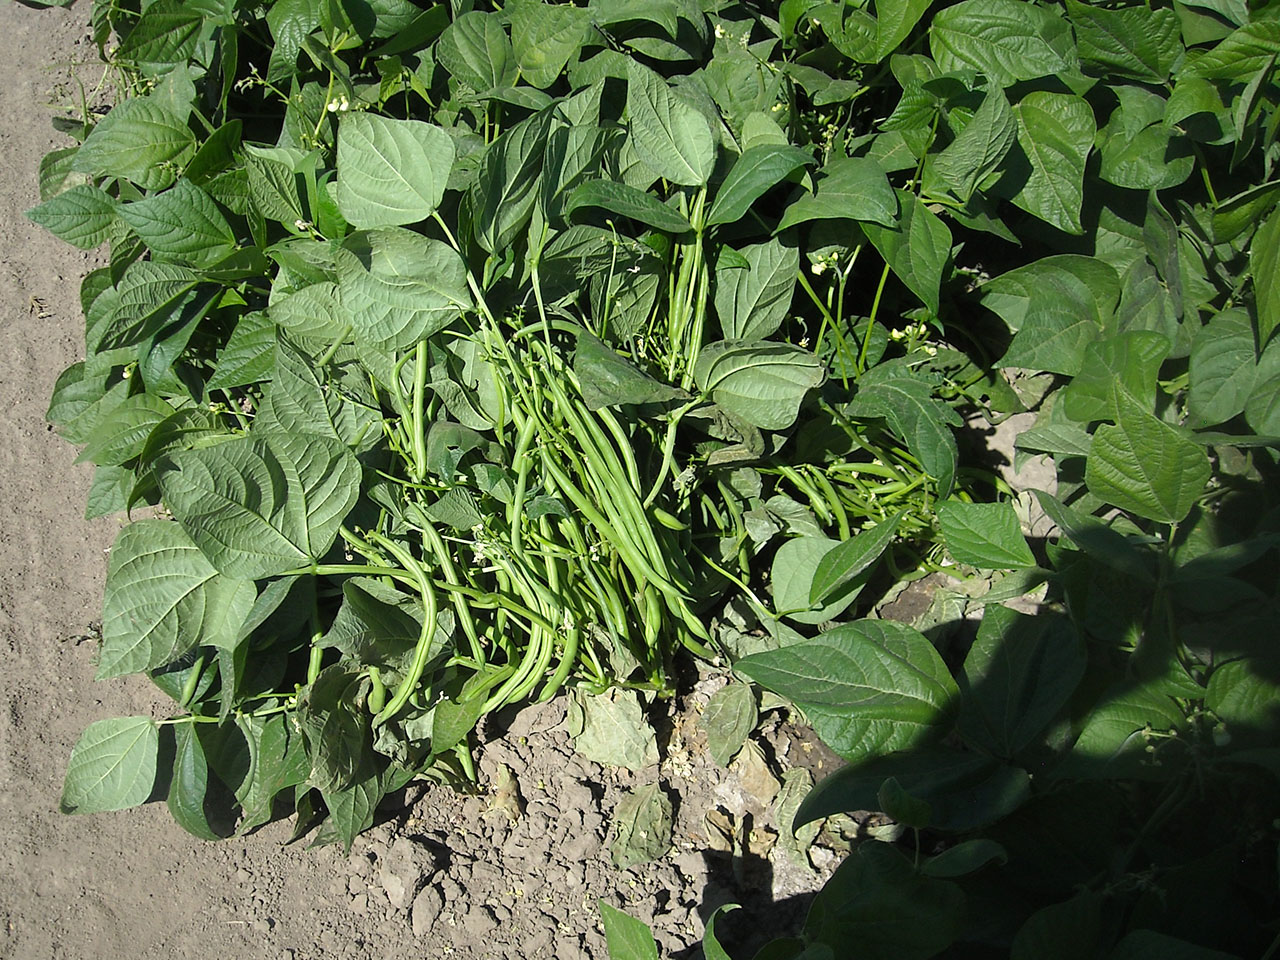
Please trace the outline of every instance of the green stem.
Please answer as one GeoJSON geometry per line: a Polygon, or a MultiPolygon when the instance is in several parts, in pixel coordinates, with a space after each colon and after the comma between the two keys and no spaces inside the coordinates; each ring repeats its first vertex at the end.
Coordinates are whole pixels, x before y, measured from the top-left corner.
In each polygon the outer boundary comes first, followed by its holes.
{"type": "Polygon", "coordinates": [[[866,359],[883,292],[891,269],[887,261],[883,268],[875,294],[867,325],[867,330],[864,336],[856,368],[859,375],[865,371],[866,359]]]}

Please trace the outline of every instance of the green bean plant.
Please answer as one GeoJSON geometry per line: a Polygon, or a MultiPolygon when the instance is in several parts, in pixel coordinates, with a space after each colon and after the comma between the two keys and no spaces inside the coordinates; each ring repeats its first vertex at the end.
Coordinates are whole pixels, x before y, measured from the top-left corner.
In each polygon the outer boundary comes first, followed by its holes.
{"type": "MultiPolygon", "coordinates": [[[[173,716],[97,719],[72,751],[61,804],[69,812],[109,811],[164,796],[178,823],[203,838],[252,830],[291,805],[299,834],[346,844],[373,823],[379,802],[415,777],[474,780],[475,729],[495,710],[571,691],[579,713],[610,697],[671,696],[677,656],[701,656],[735,672],[714,711],[733,720],[714,748],[726,762],[748,737],[760,687],[781,698],[848,762],[798,804],[792,826],[874,808],[890,825],[856,843],[796,930],[763,947],[765,957],[1273,957],[1277,951],[1275,578],[1280,216],[1277,5],[1243,0],[976,0],[428,2],[405,0],[96,0],[92,25],[120,95],[111,111],[58,118],[74,142],[44,158],[33,221],[109,261],[82,282],[86,357],[58,378],[48,417],[95,468],[88,515],[127,514],[109,559],[98,677],[145,673],[178,703],[173,716]],[[1050,457],[1053,489],[1011,491],[968,426],[1026,412],[1012,458],[1050,457]],[[903,582],[941,571],[960,581],[911,626],[873,616],[903,582]]],[[[615,959],[657,956],[635,921],[603,911],[615,959]]],[[[728,956],[737,917],[724,910],[708,918],[706,956],[728,956]]]]}
{"type": "Polygon", "coordinates": [[[950,228],[921,199],[922,180],[865,153],[863,88],[833,63],[817,35],[801,41],[774,17],[742,4],[421,4],[397,0],[98,3],[91,20],[121,97],[110,111],[62,121],[76,142],[45,157],[33,220],[80,248],[108,247],[110,262],[83,281],[86,357],[59,377],[48,417],[96,468],[87,515],[148,512],[123,527],[109,558],[98,678],[145,672],[178,702],[175,717],[97,720],[72,753],[62,808],[73,813],[123,808],[163,794],[179,823],[201,837],[255,829],[284,801],[321,840],[347,842],[372,823],[379,800],[417,776],[474,780],[473,731],[491,712],[565,691],[670,697],[678,654],[721,662],[800,639],[945,563],[933,504],[1008,493],[992,471],[958,463],[959,412],[1013,396],[984,358],[946,345],[941,289],[951,258],[950,228]],[[924,261],[903,244],[921,228],[932,244],[924,261]]]}

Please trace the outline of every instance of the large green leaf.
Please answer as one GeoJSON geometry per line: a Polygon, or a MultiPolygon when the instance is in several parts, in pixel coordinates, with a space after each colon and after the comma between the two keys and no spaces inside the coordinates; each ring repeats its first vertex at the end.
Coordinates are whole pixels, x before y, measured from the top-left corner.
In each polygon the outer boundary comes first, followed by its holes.
{"type": "Polygon", "coordinates": [[[569,60],[577,53],[591,22],[587,12],[570,4],[547,4],[530,0],[523,0],[510,5],[512,45],[519,69],[524,79],[536,88],[547,88],[554,82],[569,60]]]}
{"type": "Polygon", "coordinates": [[[434,49],[439,61],[454,77],[481,93],[497,88],[511,85],[515,80],[516,64],[511,44],[502,26],[500,14],[471,11],[461,15],[444,31],[434,49]]]}
{"type": "Polygon", "coordinates": [[[599,900],[598,905],[603,923],[610,960],[658,960],[659,956],[657,945],[646,924],[616,909],[603,900],[599,900]]]}
{"type": "Polygon", "coordinates": [[[399,228],[394,227],[352,234],[336,252],[339,294],[357,339],[384,350],[403,349],[447,327],[470,305],[466,268],[458,254],[445,243],[399,228]]]}
{"type": "Polygon", "coordinates": [[[274,363],[274,354],[277,337],[275,325],[264,311],[253,311],[240,318],[222,350],[218,355],[214,372],[206,385],[210,391],[257,383],[270,378],[274,363]]]}
{"type": "Polygon", "coordinates": [[[276,433],[261,437],[245,437],[208,447],[179,452],[160,467],[159,480],[166,504],[216,569],[226,576],[259,579],[319,560],[326,553],[359,493],[360,465],[341,442],[327,437],[276,433]]]}
{"type": "Polygon", "coordinates": [[[1217,667],[1211,675],[1205,700],[1205,707],[1213,712],[1226,726],[1234,747],[1249,746],[1274,747],[1277,732],[1280,728],[1280,685],[1265,675],[1263,667],[1246,660],[1234,660],[1217,667]]]}
{"type": "Polygon", "coordinates": [[[693,371],[699,389],[731,413],[762,429],[782,430],[794,423],[801,403],[808,391],[820,385],[826,377],[821,362],[808,350],[789,344],[755,341],[720,341],[703,348],[693,371]]]}
{"type": "Polygon", "coordinates": [[[598,338],[583,330],[579,335],[573,361],[574,372],[587,406],[592,410],[615,404],[638,404],[662,402],[685,396],[679,389],[649,376],[598,338]]]}
{"type": "Polygon", "coordinates": [[[1160,734],[1178,730],[1185,725],[1183,714],[1173,700],[1153,689],[1154,683],[1130,689],[1120,687],[1104,692],[1098,703],[1084,720],[1082,730],[1068,758],[1051,773],[1056,777],[1161,779],[1172,775],[1169,767],[1158,764],[1145,749],[1152,743],[1151,733],[1160,734]]]}
{"type": "Polygon", "coordinates": [[[130,397],[101,418],[77,460],[102,465],[118,466],[138,456],[154,427],[174,413],[174,409],[164,400],[152,394],[142,393],[130,397]]]}
{"type": "Polygon", "coordinates": [[[175,320],[184,305],[189,304],[200,278],[196,272],[186,266],[142,259],[131,264],[116,287],[116,298],[109,319],[104,320],[97,346],[99,350],[133,346],[155,335],[175,320]]]}
{"type": "Polygon", "coordinates": [[[203,14],[178,0],[157,0],[144,10],[114,54],[120,60],[138,64],[173,65],[184,61],[194,52],[204,19],[203,14]]]}
{"type": "Polygon", "coordinates": [[[440,204],[454,159],[454,141],[440,128],[432,124],[414,120],[397,120],[365,112],[344,114],[338,130],[336,199],[343,217],[355,228],[368,229],[416,223],[431,215],[440,204]]]}
{"type": "Polygon", "coordinates": [[[1091,557],[1144,583],[1154,583],[1154,558],[1122,533],[1108,526],[1099,519],[1068,506],[1042,490],[1037,489],[1034,493],[1041,507],[1065,537],[1091,557]]]}
{"type": "Polygon", "coordinates": [[[467,192],[467,197],[475,238],[485,250],[492,253],[503,250],[526,229],[539,195],[538,186],[542,175],[552,114],[545,109],[510,129],[488,148],[483,157],[479,174],[467,192]]]}
{"type": "Polygon", "coordinates": [[[1268,342],[1276,328],[1280,326],[1280,208],[1276,208],[1269,216],[1254,236],[1249,248],[1250,271],[1253,278],[1258,329],[1258,342],[1264,345],[1268,342]]]}
{"type": "Polygon", "coordinates": [[[72,169],[95,177],[110,176],[126,178],[146,190],[164,189],[173,183],[181,166],[194,155],[196,140],[184,120],[167,107],[148,98],[125,99],[113,109],[94,128],[75,155],[72,169]]]}
{"type": "Polygon", "coordinates": [[[1131,396],[1153,408],[1155,403],[1157,379],[1160,367],[1170,350],[1169,340],[1162,334],[1139,330],[1133,330],[1090,343],[1086,346],[1080,370],[1061,394],[1063,411],[1071,418],[1082,423],[1116,419],[1115,392],[1118,383],[1131,396]]]}
{"type": "Polygon", "coordinates": [[[244,158],[247,180],[247,191],[254,207],[262,216],[286,225],[289,229],[297,229],[297,222],[308,217],[298,182],[298,157],[287,151],[263,149],[249,145],[245,147],[244,158]]]}
{"type": "Polygon", "coordinates": [[[924,188],[930,195],[940,197],[951,194],[966,204],[981,182],[1000,165],[1017,138],[1018,126],[1008,100],[999,88],[988,92],[977,110],[951,143],[938,153],[929,155],[924,177],[924,188]]]}
{"type": "Polygon", "coordinates": [[[1245,411],[1246,421],[1253,430],[1264,436],[1280,436],[1280,338],[1271,342],[1259,360],[1253,392],[1246,404],[1245,411]]]}
{"type": "Polygon", "coordinates": [[[935,60],[943,71],[971,69],[987,75],[1005,88],[1018,81],[1077,72],[1078,65],[1074,43],[1068,23],[1054,11],[1023,0],[967,0],[942,10],[935,16],[930,31],[930,46],[935,60]]]}
{"type": "Polygon", "coordinates": [[[112,238],[119,202],[102,190],[89,184],[78,184],[26,212],[27,217],[59,238],[81,249],[91,250],[112,238]]]}
{"type": "MultiPolygon", "coordinates": [[[[304,286],[293,292],[283,292],[273,297],[268,310],[269,319],[290,336],[300,340],[322,341],[329,343],[348,338],[352,332],[348,329],[349,315],[344,309],[338,284],[329,280],[304,286]]],[[[355,264],[348,262],[350,266],[355,276],[355,264]]],[[[271,332],[274,347],[274,327],[271,332]]]]}
{"type": "Polygon", "coordinates": [[[787,144],[761,144],[747,149],[737,158],[717,191],[706,221],[707,225],[735,222],[745,215],[753,203],[768,190],[799,168],[815,162],[808,152],[787,144]]]}
{"type": "Polygon", "coordinates": [[[294,74],[298,55],[307,36],[320,25],[322,5],[311,0],[276,0],[267,12],[266,19],[274,44],[269,61],[267,77],[268,81],[276,81],[294,74]]]}
{"type": "Polygon", "coordinates": [[[1244,81],[1260,73],[1280,52],[1280,21],[1270,18],[1261,18],[1239,28],[1223,39],[1216,47],[1193,60],[1188,66],[1187,73],[1205,78],[1244,81]]]}
{"type": "Polygon", "coordinates": [[[234,251],[236,238],[226,219],[211,198],[200,188],[184,178],[168,190],[140,201],[122,205],[118,209],[119,217],[127,223],[155,255],[163,259],[173,259],[200,266],[211,266],[234,251]]]}
{"type": "Polygon", "coordinates": [[[698,186],[707,182],[714,166],[716,146],[710,125],[702,113],[672,91],[661,76],[633,60],[627,60],[627,111],[629,119],[629,138],[640,158],[654,173],[676,184],[698,186]]]}
{"type": "Polygon", "coordinates": [[[838,618],[857,597],[865,584],[865,578],[861,581],[851,577],[845,581],[841,589],[833,590],[821,601],[811,600],[814,594],[813,583],[826,558],[838,549],[840,545],[824,536],[805,535],[789,539],[777,550],[771,567],[770,580],[774,610],[778,616],[800,623],[820,624],[838,618]]]}
{"type": "Polygon", "coordinates": [[[936,315],[940,309],[940,288],[945,266],[950,256],[952,239],[950,231],[940,218],[931,212],[919,198],[909,191],[897,190],[901,213],[892,227],[873,222],[863,222],[863,229],[868,238],[901,281],[936,315]]]}
{"type": "Polygon", "coordinates": [[[373,825],[377,808],[383,797],[394,785],[391,780],[395,767],[375,772],[346,789],[335,792],[320,791],[329,812],[329,819],[322,829],[321,835],[329,842],[341,842],[344,852],[349,852],[355,837],[373,825]],[[329,833],[324,833],[325,826],[329,828],[329,833]]]}
{"type": "Polygon", "coordinates": [[[874,223],[890,228],[897,226],[900,206],[899,200],[880,165],[873,159],[838,157],[818,171],[815,193],[802,196],[787,207],[778,226],[779,231],[797,224],[817,219],[835,218],[850,219],[874,223]]]}
{"type": "Polygon", "coordinates": [[[980,568],[1002,569],[1034,566],[1035,560],[1021,532],[1017,515],[1010,503],[967,503],[956,500],[946,500],[936,503],[937,517],[948,551],[956,561],[980,568]]]}
{"type": "Polygon", "coordinates": [[[1076,34],[1080,59],[1086,70],[1152,83],[1163,83],[1183,51],[1179,18],[1173,9],[1163,8],[1131,7],[1109,9],[1072,0],[1068,0],[1067,10],[1076,34]]]}
{"type": "MultiPolygon", "coordinates": [[[[540,196],[542,210],[547,219],[558,224],[566,216],[562,209],[565,200],[577,186],[599,174],[601,157],[610,141],[614,138],[611,132],[594,125],[595,116],[580,126],[557,127],[550,132],[546,141],[540,196]]],[[[656,197],[649,195],[654,202],[659,202],[656,197]]],[[[672,214],[679,216],[673,209],[668,208],[672,214]]],[[[597,107],[589,112],[599,113],[597,107]]]]}
{"type": "Polygon", "coordinates": [[[1253,325],[1247,312],[1240,308],[1219,313],[1195,333],[1190,359],[1190,387],[1188,393],[1188,410],[1195,426],[1208,426],[1225,422],[1244,410],[1253,393],[1259,369],[1256,361],[1253,325]]]}
{"type": "Polygon", "coordinates": [[[1069,298],[1096,327],[1105,326],[1114,314],[1121,295],[1121,282],[1115,267],[1100,258],[1068,254],[1042,258],[988,280],[981,288],[983,305],[997,313],[1014,332],[1019,331],[1029,316],[1033,317],[1056,299],[1069,298]]]}
{"type": "Polygon", "coordinates": [[[313,362],[281,336],[276,345],[272,380],[266,402],[258,415],[258,430],[268,423],[271,429],[291,434],[311,434],[335,438],[347,444],[364,443],[375,430],[380,418],[379,413],[320,380],[313,362]]]}
{"type": "Polygon", "coordinates": [[[930,5],[931,0],[878,0],[875,6],[877,30],[875,50],[875,61],[879,62],[895,51],[919,21],[930,5]]]}
{"type": "Polygon", "coordinates": [[[1179,522],[1186,517],[1210,478],[1211,468],[1207,454],[1184,431],[1161,420],[1121,390],[1117,390],[1117,423],[1101,425],[1095,433],[1087,462],[1085,479],[1090,491],[1107,502],[1146,518],[1167,523],[1179,522]]]}
{"type": "Polygon", "coordinates": [[[63,813],[91,813],[118,810],[138,805],[148,800],[155,783],[159,745],[158,727],[148,716],[133,716],[97,721],[88,727],[72,750],[64,783],[60,804],[63,813]]]}
{"type": "Polygon", "coordinates": [[[663,203],[650,193],[625,184],[608,180],[588,180],[572,190],[564,204],[563,212],[566,217],[579,207],[596,207],[624,216],[668,233],[679,234],[693,229],[688,220],[675,209],[663,203]]]}
{"type": "MultiPolygon", "coordinates": [[[[368,578],[353,578],[344,582],[342,588],[343,602],[329,630],[321,641],[321,646],[337,648],[341,653],[359,663],[404,670],[422,632],[422,605],[382,582],[368,578]]],[[[439,727],[441,718],[438,711],[434,720],[439,727]]],[[[449,747],[436,745],[436,752],[449,747]]],[[[476,698],[482,706],[484,699],[476,698]]]]}
{"type": "Polygon", "coordinates": [[[943,733],[956,707],[959,692],[947,668],[929,641],[907,626],[887,621],[864,620],[837,626],[808,641],[743,658],[734,666],[739,672],[803,707],[821,737],[837,752],[849,759],[917,746],[943,733]]]}
{"type": "Polygon", "coordinates": [[[1165,124],[1163,119],[1167,108],[1166,100],[1155,92],[1138,85],[1113,86],[1119,104],[1097,136],[1097,144],[1100,154],[1099,174],[1103,179],[1120,187],[1145,190],[1160,190],[1178,185],[1189,177],[1195,163],[1190,140],[1165,124]]]}
{"type": "Polygon", "coordinates": [[[114,408],[125,401],[129,394],[129,382],[111,371],[96,374],[88,372],[84,363],[77,363],[68,367],[59,377],[55,385],[46,417],[57,429],[60,434],[72,443],[82,444],[91,439],[98,423],[114,408]]]}
{"type": "Polygon", "coordinates": [[[306,782],[326,793],[341,791],[366,778],[373,772],[374,761],[371,734],[371,713],[365,708],[362,688],[368,681],[363,672],[340,663],[325,668],[299,699],[298,722],[312,758],[312,767],[306,782]]]}
{"type": "Polygon", "coordinates": [[[831,597],[837,590],[865,571],[880,558],[892,540],[903,514],[899,512],[892,517],[869,528],[865,526],[862,530],[826,553],[818,564],[811,581],[809,599],[810,604],[819,604],[831,597]]]}
{"type": "Polygon", "coordinates": [[[167,799],[167,806],[175,821],[187,831],[198,838],[211,841],[220,839],[220,835],[210,826],[205,810],[208,785],[208,766],[202,745],[194,730],[195,723],[174,724],[175,747],[172,772],[167,799]]]}
{"type": "Polygon", "coordinates": [[[789,315],[799,262],[799,250],[793,245],[785,245],[776,238],[735,251],[734,259],[722,255],[715,267],[715,306],[724,338],[732,340],[761,340],[772,335],[789,315]]]}
{"type": "Polygon", "coordinates": [[[247,752],[243,778],[236,784],[233,777],[227,785],[234,785],[234,794],[244,813],[236,829],[237,835],[244,835],[271,819],[275,797],[281,792],[305,781],[311,768],[310,759],[292,719],[278,713],[266,716],[242,715],[236,718],[235,726],[227,731],[233,736],[237,733],[247,752]]]}
{"type": "Polygon", "coordinates": [[[1055,278],[1045,278],[1044,285],[1032,291],[1025,321],[1014,337],[999,366],[1075,375],[1083,371],[1088,346],[1101,336],[1103,328],[1096,318],[1095,303],[1072,284],[1057,283],[1055,278]]]}
{"type": "Polygon", "coordinates": [[[1026,156],[1030,169],[1012,199],[1016,205],[1064,232],[1078,234],[1083,232],[1080,216],[1083,200],[1083,184],[1086,162],[1094,142],[1096,126],[1092,110],[1084,99],[1073,95],[1036,91],[1023,98],[1013,110],[1018,120],[1017,142],[1026,156]]]}
{"type": "Polygon", "coordinates": [[[959,678],[964,695],[959,722],[960,733],[971,743],[1000,757],[1010,758],[1033,742],[1068,700],[1084,673],[1086,653],[1073,625],[1064,617],[1025,615],[995,604],[986,606],[984,616],[959,678]]]}

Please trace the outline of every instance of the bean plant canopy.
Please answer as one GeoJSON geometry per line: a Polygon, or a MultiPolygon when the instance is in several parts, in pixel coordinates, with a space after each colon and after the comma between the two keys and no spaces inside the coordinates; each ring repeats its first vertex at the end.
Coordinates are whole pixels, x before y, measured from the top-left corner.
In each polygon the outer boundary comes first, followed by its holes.
{"type": "MultiPolygon", "coordinates": [[[[644,767],[643,707],[674,692],[678,660],[692,656],[733,673],[704,716],[712,755],[726,763],[750,737],[767,692],[848,761],[800,802],[793,826],[867,809],[898,823],[897,842],[860,841],[814,901],[803,929],[764,948],[761,958],[1274,956],[1280,939],[1277,881],[1280,661],[1276,651],[1280,325],[1280,4],[1239,0],[783,0],[509,0],[94,0],[91,27],[114,81],[115,106],[56,118],[69,143],[43,159],[33,220],[75,247],[108,251],[82,284],[85,356],[59,377],[47,416],[94,469],[86,516],[125,515],[108,564],[97,678],[144,673],[175,702],[173,714],[93,721],[71,754],[61,806],[70,814],[122,809],[161,795],[182,827],[205,839],[251,831],[289,808],[299,836],[350,845],[386,797],[417,777],[472,783],[476,726],[504,707],[569,695],[572,732],[619,763],[644,767]],[[1044,458],[1056,479],[1033,492],[1013,489],[983,435],[1016,415],[1015,463],[1044,458]],[[920,578],[944,585],[912,623],[879,618],[883,603],[920,578]]],[[[614,960],[657,956],[644,925],[604,907],[614,960]]],[[[706,957],[728,957],[715,932],[735,923],[724,908],[707,923],[706,957]]]]}

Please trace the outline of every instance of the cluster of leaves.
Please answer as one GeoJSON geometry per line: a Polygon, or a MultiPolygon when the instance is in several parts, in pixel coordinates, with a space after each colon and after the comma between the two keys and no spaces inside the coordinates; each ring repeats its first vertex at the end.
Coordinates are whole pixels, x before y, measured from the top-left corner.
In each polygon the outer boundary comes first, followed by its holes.
{"type": "MultiPolygon", "coordinates": [[[[946,949],[1131,956],[1206,943],[1254,954],[1275,914],[1276,712],[1274,479],[1280,373],[1280,181],[1276,181],[1280,10],[1233,0],[1130,5],[1004,0],[749,3],[723,0],[418,5],[407,0],[164,0],[99,3],[93,21],[130,95],[43,162],[37,222],[82,248],[110,244],[110,264],[85,279],[86,358],[59,379],[49,417],[96,467],[91,516],[158,502],[166,514],[124,527],[109,564],[100,677],[146,671],[183,708],[169,723],[134,717],[94,723],[71,757],[65,809],[119,809],[163,791],[179,823],[206,837],[219,796],[230,793],[247,831],[287,800],[324,840],[351,842],[386,793],[420,774],[469,775],[469,733],[488,711],[572,686],[620,709],[668,689],[669,660],[679,648],[730,658],[739,674],[791,700],[851,766],[814,788],[795,821],[877,808],[911,831],[901,846],[861,844],[816,900],[802,936],[767,947],[764,957],[932,956],[946,949]],[[939,569],[1005,572],[972,642],[856,616],[895,579],[939,569]],[[964,412],[996,419],[1030,409],[1038,418],[1018,439],[1019,456],[1051,455],[1058,486],[1033,502],[1055,525],[1048,542],[1027,543],[1007,488],[956,444],[964,412]],[[1035,618],[1000,605],[1039,584],[1048,592],[1035,618]]],[[[652,948],[611,914],[626,955],[652,948]]],[[[756,708],[738,684],[725,697],[756,708]]]]}
{"type": "MultiPolygon", "coordinates": [[[[735,4],[707,11],[695,4],[519,5],[496,11],[395,2],[157,3],[95,5],[94,26],[127,95],[109,112],[68,126],[79,142],[44,159],[33,220],[83,249],[108,244],[111,261],[83,281],[86,357],[60,376],[48,416],[96,467],[89,516],[160,504],[163,514],[125,526],[110,554],[98,678],[147,672],[186,712],[159,725],[141,716],[94,723],[73,754],[62,805],[72,812],[121,808],[163,791],[178,821],[203,837],[218,832],[209,815],[230,795],[241,832],[262,824],[280,799],[299,811],[299,830],[322,817],[321,839],[346,841],[370,825],[379,799],[418,774],[472,777],[469,734],[487,713],[570,686],[592,694],[620,686],[623,706],[669,691],[669,660],[681,646],[705,657],[791,641],[851,609],[896,535],[907,570],[936,562],[931,502],[958,490],[955,404],[987,376],[957,353],[925,346],[925,322],[885,312],[900,307],[934,317],[951,245],[948,227],[837,129],[858,91],[847,84],[812,121],[775,38],[776,23],[735,4]],[[845,289],[863,247],[882,277],[874,298],[845,289]],[[922,227],[937,241],[923,260],[906,243],[922,227]],[[719,615],[736,600],[751,622],[719,615]]],[[[584,735],[600,712],[587,700],[584,735]]]]}
{"type": "MultiPolygon", "coordinates": [[[[815,899],[800,937],[770,942],[758,958],[859,957],[1269,957],[1280,943],[1276,864],[1280,663],[1271,626],[1277,613],[1275,451],[1280,442],[1276,280],[1280,243],[1277,57],[1280,33],[1275,6],[1211,2],[1116,6],[964,0],[915,25],[930,5],[878,2],[869,7],[784,3],[799,25],[808,20],[874,89],[886,54],[901,97],[870,137],[872,156],[903,150],[938,213],[1019,247],[988,243],[973,286],[943,309],[943,330],[971,335],[997,317],[1006,340],[998,362],[1038,419],[1017,438],[1018,457],[1049,454],[1057,470],[1056,496],[1036,490],[1033,505],[1052,523],[1053,535],[1031,548],[1009,504],[939,502],[936,522],[958,564],[1012,574],[979,600],[985,615],[972,641],[875,619],[835,625],[811,639],[738,659],[736,673],[792,700],[849,765],[809,792],[794,817],[796,828],[844,811],[883,810],[901,827],[902,844],[862,843],[815,899]],[[1034,617],[998,603],[1039,582],[1047,592],[1034,617]]],[[[614,960],[656,956],[645,930],[602,905],[614,960]]],[[[703,947],[707,957],[727,957],[710,922],[703,947]]],[[[954,616],[965,612],[966,595],[952,595],[954,616]]]]}

